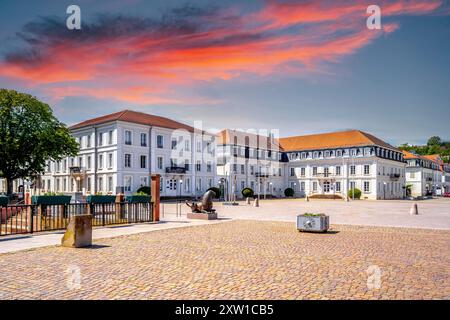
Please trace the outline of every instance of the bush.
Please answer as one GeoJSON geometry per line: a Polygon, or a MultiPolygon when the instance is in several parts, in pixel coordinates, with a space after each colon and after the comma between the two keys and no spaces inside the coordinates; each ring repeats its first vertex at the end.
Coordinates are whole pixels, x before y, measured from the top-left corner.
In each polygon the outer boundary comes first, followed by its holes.
{"type": "Polygon", "coordinates": [[[250,197],[249,198],[255,197],[254,196],[254,191],[250,188],[247,187],[243,189],[242,190],[241,192],[244,198],[250,197]]]}
{"type": "Polygon", "coordinates": [[[284,191],[284,195],[287,197],[293,197],[295,193],[293,189],[291,188],[286,188],[284,191]]]}
{"type": "Polygon", "coordinates": [[[352,199],[354,195],[355,200],[356,199],[360,199],[362,192],[357,188],[353,189],[350,189],[347,194],[348,198],[352,199]]]}
{"type": "Polygon", "coordinates": [[[216,187],[210,187],[212,188],[207,189],[207,191],[211,190],[212,191],[215,193],[215,197],[213,197],[217,199],[220,198],[221,194],[220,189],[216,187]]]}
{"type": "Polygon", "coordinates": [[[151,188],[148,186],[143,186],[139,188],[136,193],[139,194],[143,194],[150,195],[151,193],[151,188]]]}

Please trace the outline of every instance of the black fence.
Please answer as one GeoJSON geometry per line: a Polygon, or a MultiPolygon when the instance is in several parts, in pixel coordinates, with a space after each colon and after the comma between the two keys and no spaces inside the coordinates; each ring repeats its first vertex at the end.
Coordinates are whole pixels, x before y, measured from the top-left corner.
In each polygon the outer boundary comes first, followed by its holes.
{"type": "Polygon", "coordinates": [[[70,218],[76,215],[88,214],[92,215],[92,222],[93,226],[99,226],[114,225],[136,223],[153,221],[153,203],[133,203],[123,202],[121,203],[93,204],[83,203],[79,203],[60,205],[9,205],[4,207],[0,207],[0,236],[20,234],[28,234],[38,232],[61,230],[66,229],[69,222],[70,218]]]}

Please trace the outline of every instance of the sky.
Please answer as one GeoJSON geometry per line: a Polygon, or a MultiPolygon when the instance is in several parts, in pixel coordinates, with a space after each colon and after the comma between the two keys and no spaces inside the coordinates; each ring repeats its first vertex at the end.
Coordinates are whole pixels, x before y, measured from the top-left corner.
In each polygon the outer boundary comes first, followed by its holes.
{"type": "Polygon", "coordinates": [[[325,1],[259,0],[247,1],[115,0],[47,1],[1,0],[0,5],[0,87],[30,93],[51,106],[59,119],[69,125],[94,117],[128,109],[164,116],[193,125],[193,121],[203,121],[203,128],[278,129],[281,137],[352,129],[367,131],[393,144],[422,144],[433,134],[450,141],[450,2],[445,0],[325,1]],[[69,30],[66,26],[67,6],[77,4],[81,10],[81,30],[69,30]],[[367,6],[377,4],[381,10],[381,29],[368,29],[366,23],[368,17],[367,6]]]}

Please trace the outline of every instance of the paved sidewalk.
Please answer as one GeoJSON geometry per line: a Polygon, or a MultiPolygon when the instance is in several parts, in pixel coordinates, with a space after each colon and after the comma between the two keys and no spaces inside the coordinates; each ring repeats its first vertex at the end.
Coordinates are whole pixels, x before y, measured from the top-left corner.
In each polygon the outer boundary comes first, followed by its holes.
{"type": "MultiPolygon", "coordinates": [[[[157,223],[146,223],[100,227],[93,228],[93,240],[111,238],[155,231],[169,229],[188,227],[208,224],[219,223],[229,221],[225,219],[213,221],[193,220],[189,220],[185,218],[167,218],[157,223]]],[[[9,253],[24,250],[28,250],[42,247],[60,245],[64,231],[55,231],[57,232],[40,233],[29,235],[20,235],[0,238],[0,253],[9,253]]]]}

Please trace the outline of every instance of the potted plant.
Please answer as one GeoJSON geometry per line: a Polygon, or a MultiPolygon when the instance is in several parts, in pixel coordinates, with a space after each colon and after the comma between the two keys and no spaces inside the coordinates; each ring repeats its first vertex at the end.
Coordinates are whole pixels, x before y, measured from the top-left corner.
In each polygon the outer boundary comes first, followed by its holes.
{"type": "Polygon", "coordinates": [[[128,196],[126,196],[126,201],[130,203],[147,203],[151,202],[151,196],[144,192],[137,192],[132,195],[128,196]]]}
{"type": "Polygon", "coordinates": [[[94,195],[89,195],[86,197],[86,201],[91,204],[101,204],[114,203],[116,199],[116,195],[104,195],[101,193],[97,193],[94,195]]]}
{"type": "Polygon", "coordinates": [[[65,195],[62,193],[48,192],[43,195],[38,195],[32,196],[32,204],[43,205],[65,205],[70,203],[72,197],[69,195],[65,195]]]}
{"type": "Polygon", "coordinates": [[[294,189],[290,188],[286,188],[284,191],[284,195],[287,197],[293,197],[295,193],[294,189]]]}
{"type": "Polygon", "coordinates": [[[326,232],[329,228],[329,216],[324,214],[308,213],[297,216],[297,228],[299,231],[316,232],[326,232]]]}

